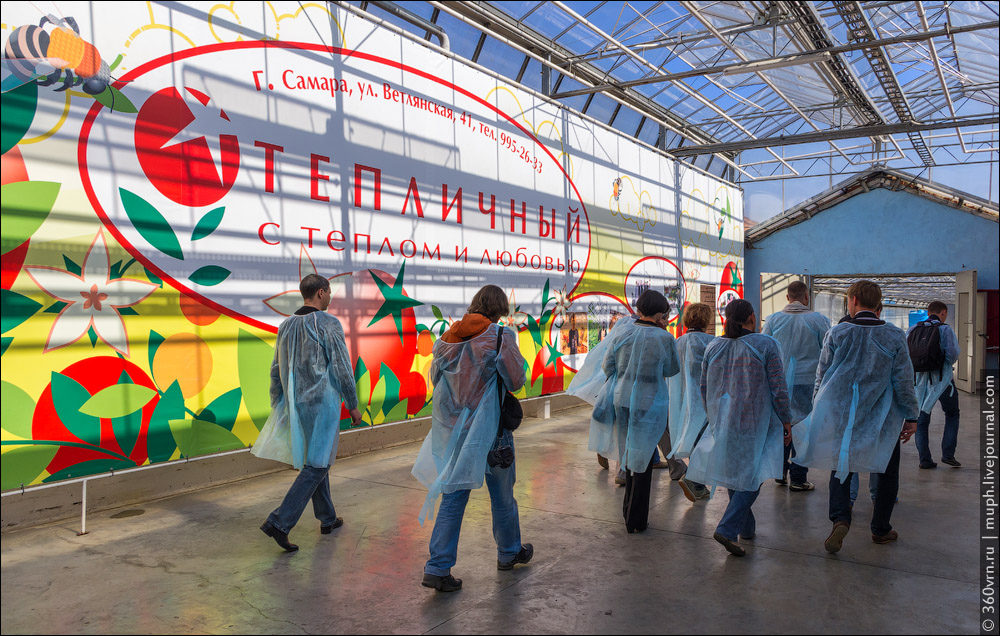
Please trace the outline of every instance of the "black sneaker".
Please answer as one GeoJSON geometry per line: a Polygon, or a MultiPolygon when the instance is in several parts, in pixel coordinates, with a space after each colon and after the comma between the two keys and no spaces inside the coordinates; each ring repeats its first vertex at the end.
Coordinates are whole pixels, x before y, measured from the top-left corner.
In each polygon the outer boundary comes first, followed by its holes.
{"type": "Polygon", "coordinates": [[[937,467],[937,463],[930,461],[921,461],[919,465],[919,469],[933,469],[937,467]]]}
{"type": "Polygon", "coordinates": [[[943,463],[956,468],[961,467],[961,463],[953,457],[949,458],[942,458],[941,461],[943,463]]]}
{"type": "Polygon", "coordinates": [[[792,482],[789,486],[790,491],[800,492],[804,492],[811,491],[815,489],[815,485],[811,482],[792,482]]]}
{"type": "Polygon", "coordinates": [[[284,533],[267,521],[265,521],[260,528],[265,534],[273,538],[280,547],[289,552],[297,551],[299,548],[296,544],[292,544],[288,539],[288,534],[284,533]]]}
{"type": "Polygon", "coordinates": [[[332,525],[321,525],[321,534],[331,534],[333,530],[343,526],[344,520],[338,516],[335,521],[332,525]]]}
{"type": "Polygon", "coordinates": [[[425,573],[421,584],[422,586],[435,589],[440,592],[452,592],[460,590],[462,586],[462,580],[454,578],[451,574],[444,576],[437,576],[425,573]]]}
{"type": "Polygon", "coordinates": [[[529,543],[525,543],[519,552],[511,562],[505,563],[498,560],[497,563],[497,569],[503,571],[512,570],[516,564],[526,564],[533,558],[533,546],[529,543]]]}

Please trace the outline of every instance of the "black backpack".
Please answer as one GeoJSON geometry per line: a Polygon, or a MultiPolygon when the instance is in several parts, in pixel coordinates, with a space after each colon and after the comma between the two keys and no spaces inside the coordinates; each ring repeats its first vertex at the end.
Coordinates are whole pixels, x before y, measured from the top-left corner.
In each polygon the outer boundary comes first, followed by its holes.
{"type": "Polygon", "coordinates": [[[945,363],[945,355],[940,340],[940,321],[928,321],[919,322],[910,332],[907,337],[909,353],[915,372],[926,372],[941,371],[945,363]]]}

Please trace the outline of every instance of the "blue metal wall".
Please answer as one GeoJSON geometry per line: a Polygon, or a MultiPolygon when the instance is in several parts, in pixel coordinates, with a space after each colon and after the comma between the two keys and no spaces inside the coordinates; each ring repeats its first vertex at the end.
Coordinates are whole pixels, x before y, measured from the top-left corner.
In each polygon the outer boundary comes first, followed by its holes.
{"type": "MultiPolygon", "coordinates": [[[[811,219],[772,234],[745,251],[745,295],[756,307],[760,306],[760,276],[762,272],[819,275],[839,275],[950,274],[971,269],[977,269],[979,289],[1000,289],[1000,266],[997,261],[1000,250],[1000,229],[997,222],[982,218],[907,192],[894,192],[881,188],[851,198],[819,213],[811,219]]],[[[747,215],[753,217],[753,210],[747,210],[747,215]]]]}

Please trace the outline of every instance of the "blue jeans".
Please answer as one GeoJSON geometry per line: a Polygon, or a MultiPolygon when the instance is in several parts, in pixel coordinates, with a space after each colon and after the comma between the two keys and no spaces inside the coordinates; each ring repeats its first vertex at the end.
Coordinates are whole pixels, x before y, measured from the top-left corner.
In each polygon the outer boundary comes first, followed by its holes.
{"type": "Polygon", "coordinates": [[[288,534],[298,521],[307,504],[312,500],[314,513],[323,526],[333,525],[337,518],[330,491],[328,467],[320,468],[304,466],[290,488],[280,506],[269,515],[268,522],[282,532],[288,534]]]}
{"type": "MultiPolygon", "coordinates": [[[[941,448],[942,452],[941,458],[954,459],[957,443],[960,415],[958,394],[953,382],[950,387],[946,389],[939,399],[941,405],[945,415],[945,422],[941,448]]],[[[933,462],[929,446],[929,433],[930,413],[921,412],[918,417],[915,441],[921,463],[933,462]]]]}
{"type": "MultiPolygon", "coordinates": [[[[517,503],[513,494],[513,486],[515,482],[515,463],[506,469],[495,467],[488,469],[485,480],[491,499],[493,525],[493,534],[497,545],[498,561],[505,563],[512,562],[522,548],[517,503]]],[[[459,537],[464,513],[471,491],[467,489],[443,494],[430,542],[430,559],[426,562],[424,573],[437,576],[447,576],[456,562],[459,537]]],[[[513,440],[510,431],[504,431],[503,441],[513,449],[513,440]]]]}
{"type": "MultiPolygon", "coordinates": [[[[853,473],[852,475],[850,487],[850,500],[852,506],[858,497],[860,485],[860,477],[858,473],[853,473]]],[[[875,500],[876,496],[878,480],[878,473],[869,473],[869,487],[870,495],[873,501],[875,500]]]]}
{"type": "Polygon", "coordinates": [[[716,530],[717,533],[732,541],[737,541],[739,535],[746,539],[752,539],[755,534],[755,519],[751,509],[760,492],[760,487],[755,491],[740,491],[728,490],[730,500],[726,510],[716,530]]]}

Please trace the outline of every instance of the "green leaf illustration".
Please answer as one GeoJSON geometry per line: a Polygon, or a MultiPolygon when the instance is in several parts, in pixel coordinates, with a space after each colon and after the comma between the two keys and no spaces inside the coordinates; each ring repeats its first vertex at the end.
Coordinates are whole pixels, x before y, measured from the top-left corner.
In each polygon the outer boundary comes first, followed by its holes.
{"type": "Polygon", "coordinates": [[[113,385],[102,390],[85,402],[79,409],[82,414],[100,418],[116,418],[131,414],[144,407],[156,395],[156,391],[140,385],[130,383],[113,385]]]}
{"type": "Polygon", "coordinates": [[[385,392],[381,409],[382,413],[386,413],[395,407],[400,401],[400,383],[391,369],[383,362],[380,368],[380,378],[385,381],[385,392]]]}
{"type": "Polygon", "coordinates": [[[96,347],[97,342],[98,340],[98,336],[94,327],[90,326],[87,332],[88,337],[92,346],[92,347],[96,347]]]}
{"type": "Polygon", "coordinates": [[[0,341],[0,355],[5,354],[13,340],[13,337],[3,337],[0,341]]]}
{"type": "Polygon", "coordinates": [[[169,460],[177,446],[170,425],[170,421],[183,419],[185,414],[184,398],[178,382],[174,381],[170,386],[161,396],[151,417],[147,437],[147,451],[151,464],[169,460]]]}
{"type": "MultiPolygon", "coordinates": [[[[2,250],[4,254],[18,247],[31,237],[50,213],[60,190],[61,184],[47,181],[22,181],[0,185],[0,197],[3,217],[2,250]]],[[[7,113],[5,109],[4,114],[4,130],[6,130],[7,113]]]]}
{"type": "Polygon", "coordinates": [[[115,309],[121,315],[139,315],[138,311],[131,307],[120,307],[115,309]]]}
{"type": "Polygon", "coordinates": [[[3,490],[8,490],[30,485],[45,469],[59,450],[58,446],[33,446],[20,447],[2,454],[2,464],[0,464],[0,480],[3,490]]]}
{"type": "Polygon", "coordinates": [[[71,378],[56,372],[52,372],[51,391],[52,399],[57,415],[65,427],[74,435],[83,441],[98,446],[101,442],[101,428],[100,419],[83,413],[79,410],[91,397],[87,389],[71,378]]]}
{"type": "Polygon", "coordinates": [[[270,413],[270,366],[274,356],[274,350],[269,344],[253,334],[241,329],[239,332],[237,349],[238,363],[238,375],[243,401],[252,420],[258,431],[262,429],[270,413]]]}
{"type": "Polygon", "coordinates": [[[386,414],[385,419],[386,422],[392,422],[401,421],[407,419],[407,412],[406,414],[407,404],[406,400],[398,403],[386,414]]]}
{"type": "MultiPolygon", "coordinates": [[[[4,430],[18,437],[28,439],[32,438],[32,419],[35,406],[34,400],[20,387],[3,380],[0,384],[0,397],[3,405],[0,411],[0,422],[4,430]]],[[[6,461],[6,455],[4,455],[4,461],[6,461]]]]}
{"type": "Polygon", "coordinates": [[[214,423],[195,419],[170,420],[170,427],[182,456],[189,457],[238,449],[246,446],[239,438],[230,431],[214,423]]]}
{"type": "Polygon", "coordinates": [[[213,286],[221,283],[231,274],[230,270],[217,265],[208,265],[200,268],[191,274],[189,279],[196,284],[204,286],[213,286]]]}
{"type": "MultiPolygon", "coordinates": [[[[148,358],[149,368],[152,374],[154,358],[159,346],[163,343],[165,339],[162,335],[152,329],[149,334],[148,343],[148,358]]],[[[154,376],[154,382],[156,381],[154,376]]]]}
{"type": "Polygon", "coordinates": [[[5,154],[20,142],[29,129],[36,110],[38,87],[35,82],[29,82],[12,90],[3,93],[0,102],[3,111],[2,126],[2,134],[0,134],[0,154],[5,154]]]}
{"type": "Polygon", "coordinates": [[[133,113],[137,113],[138,109],[135,106],[120,90],[109,85],[102,93],[94,96],[96,100],[114,112],[133,113]]]}
{"type": "Polygon", "coordinates": [[[150,282],[162,288],[163,284],[162,280],[147,268],[144,267],[145,274],[150,282]]]}
{"type": "Polygon", "coordinates": [[[64,264],[67,270],[68,271],[79,276],[82,275],[82,266],[71,259],[67,256],[63,255],[64,264]]]}
{"type": "Polygon", "coordinates": [[[3,289],[0,293],[0,329],[4,334],[13,329],[35,314],[43,305],[27,297],[12,291],[3,289]]]}
{"type": "Polygon", "coordinates": [[[239,387],[221,395],[214,400],[198,415],[199,419],[215,423],[232,432],[232,430],[236,422],[242,398],[242,391],[239,387]]]}
{"type": "Polygon", "coordinates": [[[431,307],[434,317],[438,320],[443,320],[443,314],[441,310],[435,305],[432,305],[431,307]]]}
{"type": "Polygon", "coordinates": [[[160,212],[143,198],[123,188],[119,188],[120,197],[126,214],[138,232],[148,243],[161,252],[179,260],[184,260],[183,251],[174,230],[160,212]]]}
{"type": "Polygon", "coordinates": [[[218,207],[206,213],[198,222],[193,230],[191,240],[195,241],[206,237],[216,230],[224,217],[225,207],[218,207]]]}
{"type": "MultiPolygon", "coordinates": [[[[123,455],[129,455],[134,448],[142,428],[143,413],[140,408],[130,413],[111,419],[114,435],[123,455]]],[[[118,381],[119,385],[134,384],[126,371],[122,371],[118,381]]],[[[92,402],[96,397],[87,402],[92,402]]]]}
{"type": "Polygon", "coordinates": [[[382,407],[386,397],[386,386],[387,384],[385,376],[381,376],[378,382],[375,386],[372,392],[371,400],[369,404],[369,411],[372,417],[372,423],[376,423],[377,415],[382,413],[382,407]]]}
{"type": "Polygon", "coordinates": [[[60,313],[69,303],[61,301],[57,301],[43,311],[43,313],[47,313],[56,314],[60,313]]]}
{"type": "Polygon", "coordinates": [[[50,483],[66,479],[83,477],[91,475],[103,473],[114,470],[119,470],[136,467],[136,463],[130,460],[125,460],[113,458],[102,458],[79,463],[57,472],[44,479],[42,483],[50,483]]]}

